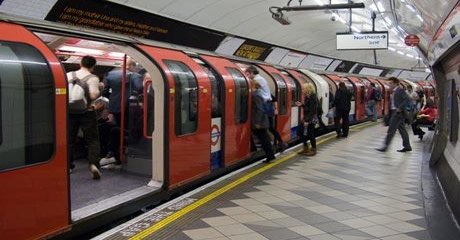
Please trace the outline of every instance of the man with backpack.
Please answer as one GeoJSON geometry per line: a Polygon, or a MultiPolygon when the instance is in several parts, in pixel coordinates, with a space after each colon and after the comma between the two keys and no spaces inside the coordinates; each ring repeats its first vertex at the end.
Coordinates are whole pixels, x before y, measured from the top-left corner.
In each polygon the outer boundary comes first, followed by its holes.
{"type": "Polygon", "coordinates": [[[98,77],[92,73],[96,64],[96,59],[91,56],[84,56],[81,61],[79,70],[67,73],[67,77],[69,84],[69,109],[70,135],[71,138],[70,145],[71,152],[70,157],[70,167],[72,171],[75,166],[74,161],[75,143],[79,129],[81,129],[88,148],[88,153],[87,157],[89,161],[89,169],[93,175],[93,179],[100,179],[101,173],[99,170],[99,162],[100,146],[96,112],[97,106],[92,102],[100,97],[99,81],[98,77]]]}

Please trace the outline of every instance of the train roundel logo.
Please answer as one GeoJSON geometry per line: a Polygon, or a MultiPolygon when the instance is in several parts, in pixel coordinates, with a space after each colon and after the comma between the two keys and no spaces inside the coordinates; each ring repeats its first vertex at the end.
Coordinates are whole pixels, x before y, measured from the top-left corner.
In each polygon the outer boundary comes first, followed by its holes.
{"type": "Polygon", "coordinates": [[[218,125],[213,125],[211,128],[211,144],[212,146],[216,146],[219,141],[221,134],[220,130],[218,125]]]}

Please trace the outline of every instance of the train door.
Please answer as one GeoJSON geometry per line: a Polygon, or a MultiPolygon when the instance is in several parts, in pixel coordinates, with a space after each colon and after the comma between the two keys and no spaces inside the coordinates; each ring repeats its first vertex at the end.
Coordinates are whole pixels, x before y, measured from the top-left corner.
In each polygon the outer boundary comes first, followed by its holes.
{"type": "Polygon", "coordinates": [[[207,74],[210,80],[211,86],[211,119],[210,128],[211,150],[210,148],[211,159],[210,166],[211,170],[218,169],[224,167],[222,142],[222,136],[224,132],[224,125],[222,119],[222,92],[224,83],[221,77],[217,73],[217,72],[201,59],[197,57],[191,56],[194,61],[201,65],[203,69],[207,74]]]}
{"type": "Polygon", "coordinates": [[[376,108],[378,113],[378,117],[382,117],[384,114],[384,92],[383,88],[385,88],[376,80],[371,78],[367,78],[367,79],[370,83],[374,83],[375,84],[375,88],[379,90],[381,95],[381,100],[377,101],[376,104],[376,108]]]}
{"type": "Polygon", "coordinates": [[[313,72],[306,70],[302,70],[302,72],[308,76],[313,82],[316,88],[316,93],[321,106],[322,110],[323,113],[321,117],[322,123],[327,122],[328,121],[328,117],[326,116],[329,111],[329,97],[328,84],[326,80],[319,75],[313,72]]]}
{"type": "Polygon", "coordinates": [[[378,82],[379,82],[382,87],[382,101],[381,101],[383,104],[384,115],[388,115],[390,112],[390,98],[391,92],[390,87],[385,79],[374,79],[378,82]]]}
{"type": "Polygon", "coordinates": [[[348,77],[347,79],[351,82],[356,92],[356,99],[355,97],[356,105],[356,119],[357,121],[361,121],[365,120],[367,116],[366,111],[366,101],[365,101],[367,90],[365,85],[362,81],[362,80],[356,77],[348,77]]]}
{"type": "MultiPolygon", "coordinates": [[[[158,99],[158,102],[163,103],[165,108],[164,115],[165,122],[163,128],[165,132],[167,144],[163,145],[165,154],[167,174],[168,187],[173,188],[204,176],[210,174],[210,153],[211,143],[209,133],[210,133],[211,111],[211,85],[208,75],[203,71],[202,67],[185,54],[179,51],[142,45],[138,46],[153,59],[161,69],[166,80],[165,92],[162,99],[158,99]]],[[[157,94],[155,91],[155,105],[157,101],[157,94]]],[[[154,150],[160,146],[154,145],[154,150]]]]}
{"type": "Polygon", "coordinates": [[[32,239],[45,238],[51,234],[64,231],[68,228],[70,224],[67,138],[66,89],[67,85],[64,72],[57,58],[42,41],[23,27],[18,25],[0,22],[0,94],[0,200],[0,234],[2,239],[32,239]]]}
{"type": "Polygon", "coordinates": [[[275,123],[275,128],[280,135],[283,141],[289,141],[291,138],[291,119],[290,121],[291,113],[291,90],[286,83],[287,80],[283,77],[282,73],[277,69],[267,65],[258,65],[263,69],[269,74],[270,74],[275,81],[276,84],[274,86],[275,94],[274,94],[277,99],[278,106],[278,115],[276,115],[275,123]]]}
{"type": "MultiPolygon", "coordinates": [[[[299,72],[292,70],[288,70],[289,72],[293,74],[293,76],[296,76],[298,81],[299,81],[300,90],[300,94],[299,96],[300,100],[299,101],[303,103],[305,98],[305,96],[303,92],[303,85],[306,83],[310,83],[316,86],[314,82],[311,78],[304,74],[304,70],[301,70],[301,72],[299,72]]],[[[302,107],[299,107],[299,123],[301,123],[303,118],[303,112],[302,107]]]]}
{"type": "Polygon", "coordinates": [[[225,165],[228,166],[244,159],[248,157],[250,153],[251,124],[249,110],[250,97],[249,90],[249,85],[243,74],[239,69],[239,67],[232,62],[224,58],[206,55],[201,55],[202,58],[219,73],[222,78],[224,91],[222,91],[221,102],[223,112],[222,115],[222,122],[223,126],[221,135],[223,140],[223,157],[225,165]]]}
{"type": "Polygon", "coordinates": [[[292,71],[295,73],[293,74],[299,74],[293,70],[288,70],[280,72],[284,75],[291,90],[291,114],[290,118],[291,122],[291,139],[296,139],[299,137],[298,134],[298,130],[300,119],[300,112],[301,108],[296,105],[296,102],[298,102],[302,101],[301,96],[301,86],[298,79],[297,81],[296,79],[291,72],[292,71]]]}

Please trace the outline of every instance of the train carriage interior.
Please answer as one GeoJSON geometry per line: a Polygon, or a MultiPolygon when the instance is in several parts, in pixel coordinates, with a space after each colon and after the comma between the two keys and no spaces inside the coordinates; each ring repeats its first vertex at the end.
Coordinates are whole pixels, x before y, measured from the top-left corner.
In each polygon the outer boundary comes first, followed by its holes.
{"type": "MultiPolygon", "coordinates": [[[[157,159],[152,159],[152,139],[154,132],[153,120],[154,112],[154,91],[152,81],[162,78],[160,71],[144,56],[131,47],[111,43],[45,33],[34,33],[53,50],[67,73],[79,69],[81,58],[86,55],[93,55],[97,61],[93,73],[99,78],[102,97],[95,101],[104,102],[104,110],[98,111],[98,124],[101,152],[101,169],[103,177],[100,181],[93,181],[89,176],[87,154],[87,148],[81,128],[77,136],[75,151],[68,154],[74,154],[74,168],[70,171],[70,188],[72,219],[77,220],[124,202],[126,198],[131,199],[154,191],[160,188],[150,186],[153,178],[153,161],[162,161],[157,159]],[[108,116],[109,100],[114,88],[104,90],[103,83],[110,71],[128,71],[125,81],[125,106],[121,108],[122,116],[119,124],[112,116],[108,116]],[[129,70],[141,73],[143,90],[133,90],[129,70]],[[128,58],[135,62],[133,69],[123,69],[128,58]],[[111,152],[115,148],[118,153],[111,152]],[[118,158],[121,164],[116,164],[118,158]]],[[[121,82],[116,91],[120,90],[121,82]]]]}

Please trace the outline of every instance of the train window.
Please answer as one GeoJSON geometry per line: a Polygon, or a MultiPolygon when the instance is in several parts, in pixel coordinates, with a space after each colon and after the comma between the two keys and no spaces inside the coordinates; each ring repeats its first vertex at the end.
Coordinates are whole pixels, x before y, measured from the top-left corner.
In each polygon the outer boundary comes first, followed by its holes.
{"type": "Polygon", "coordinates": [[[207,73],[211,83],[212,103],[211,110],[212,118],[217,118],[222,116],[221,93],[221,81],[218,80],[218,75],[215,71],[215,70],[205,65],[201,65],[205,72],[207,73]]]}
{"type": "Polygon", "coordinates": [[[31,46],[25,44],[0,41],[0,125],[1,142],[0,145],[0,171],[48,161],[54,153],[55,146],[54,97],[54,79],[49,66],[45,59],[38,50],[31,46]]]}
{"type": "Polygon", "coordinates": [[[298,82],[294,80],[291,76],[286,74],[285,76],[288,80],[287,82],[292,90],[291,92],[292,96],[291,106],[296,106],[296,102],[299,101],[300,101],[300,87],[298,82]]]}
{"type": "Polygon", "coordinates": [[[279,111],[278,111],[280,115],[285,115],[287,112],[287,86],[283,79],[280,75],[276,74],[273,74],[274,77],[277,83],[278,89],[278,95],[279,111]]]}
{"type": "Polygon", "coordinates": [[[175,87],[175,129],[176,135],[183,135],[195,132],[197,130],[198,110],[198,96],[197,81],[193,73],[184,63],[176,61],[168,60],[163,61],[165,62],[174,77],[175,87]]]}
{"type": "Polygon", "coordinates": [[[241,72],[234,68],[230,68],[226,67],[227,71],[231,74],[235,82],[235,119],[236,123],[244,123],[247,121],[248,115],[248,102],[249,88],[245,78],[241,72]]]}

